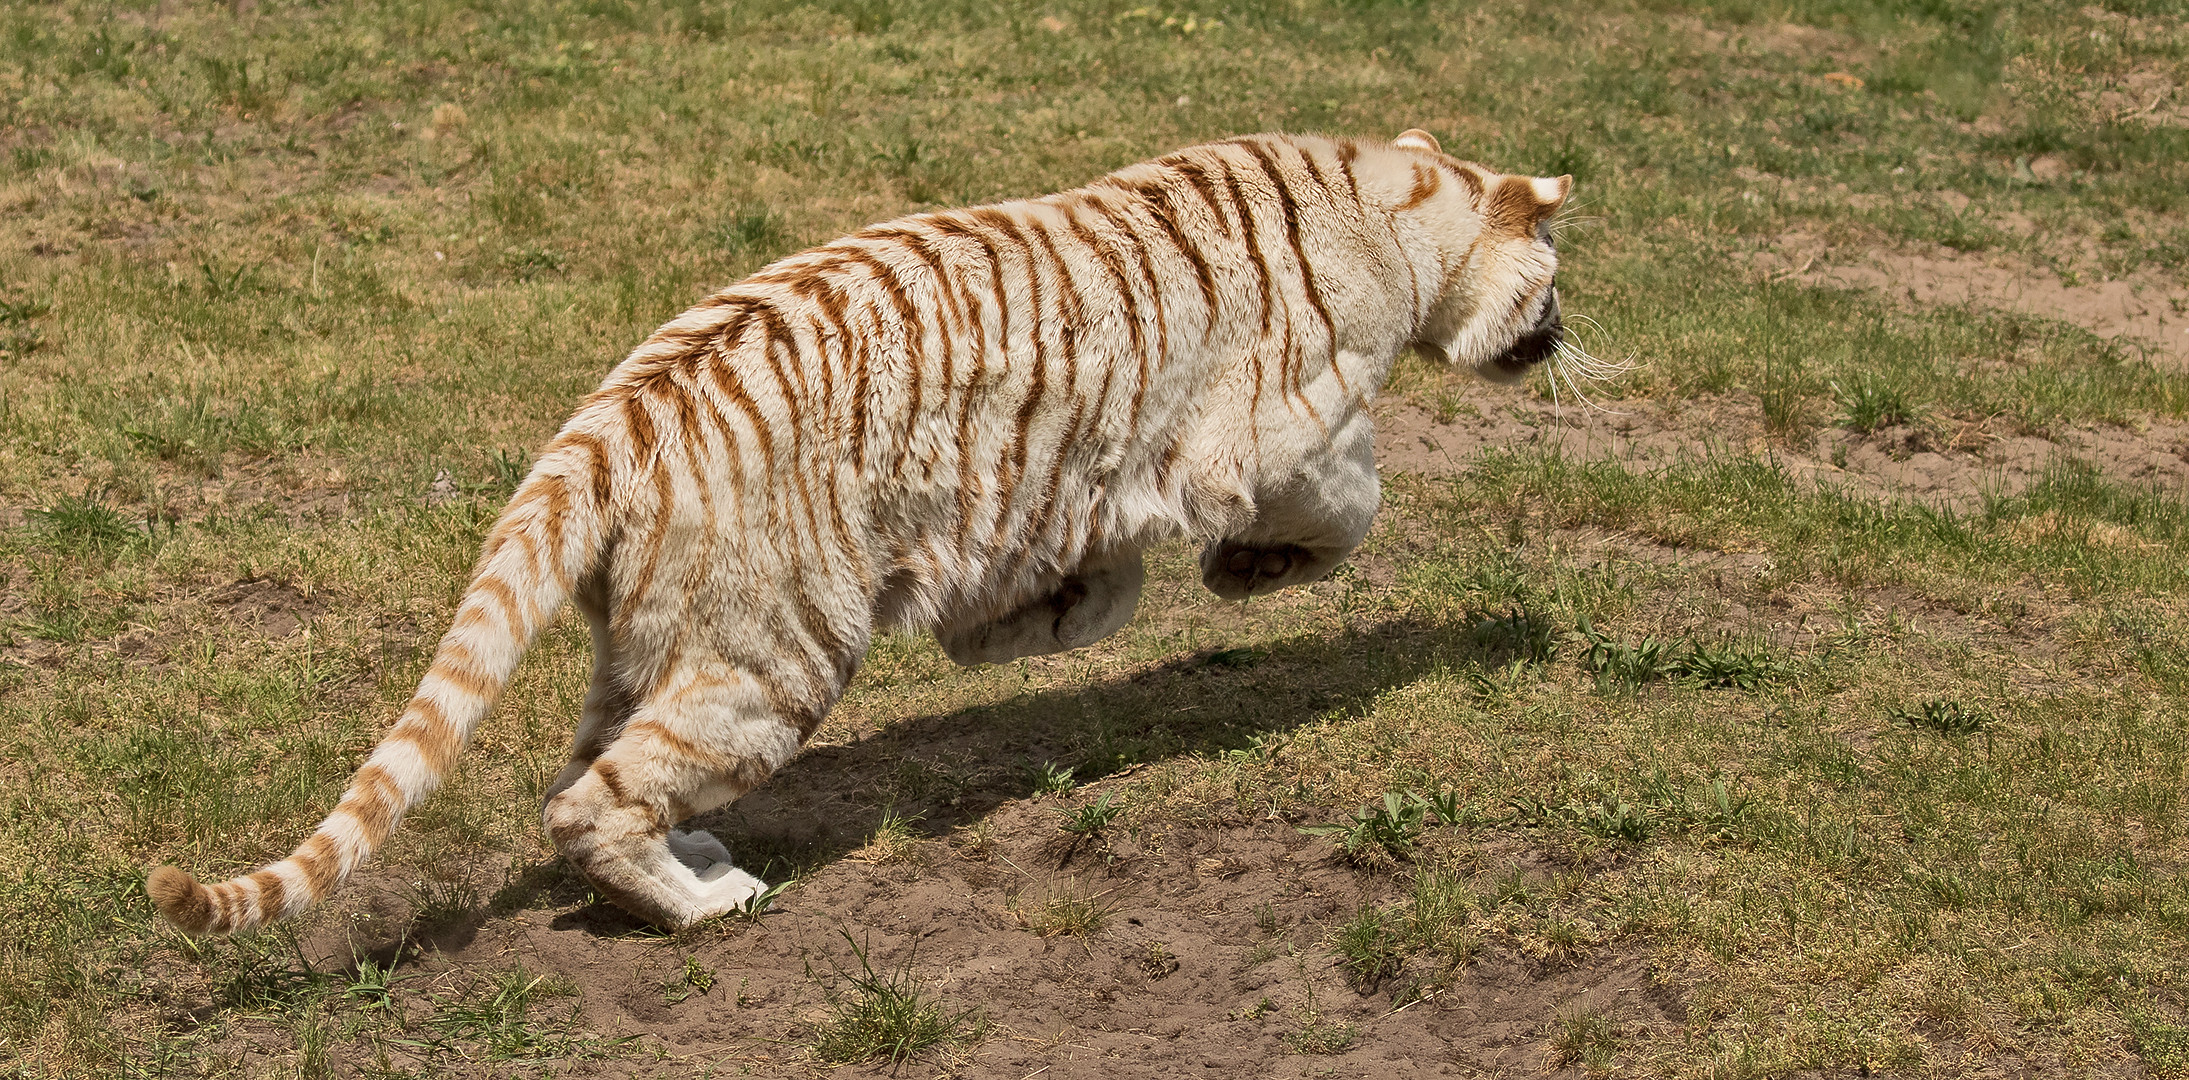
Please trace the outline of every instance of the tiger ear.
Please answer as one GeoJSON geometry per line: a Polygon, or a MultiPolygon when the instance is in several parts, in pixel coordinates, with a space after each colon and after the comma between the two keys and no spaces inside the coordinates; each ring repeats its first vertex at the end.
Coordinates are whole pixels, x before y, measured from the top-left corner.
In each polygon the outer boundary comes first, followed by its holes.
{"type": "Polygon", "coordinates": [[[1438,140],[1429,132],[1416,128],[1402,132],[1392,142],[1393,147],[1419,150],[1441,154],[1442,150],[1438,140]]]}
{"type": "Polygon", "coordinates": [[[1537,202],[1541,208],[1540,215],[1546,217],[1557,212],[1566,200],[1572,189],[1573,178],[1569,173],[1555,178],[1547,178],[1539,177],[1531,178],[1531,182],[1537,202]]]}
{"type": "Polygon", "coordinates": [[[1534,236],[1540,223],[1560,211],[1571,189],[1571,175],[1549,178],[1509,175],[1498,180],[1481,207],[1491,227],[1524,237],[1534,236]]]}

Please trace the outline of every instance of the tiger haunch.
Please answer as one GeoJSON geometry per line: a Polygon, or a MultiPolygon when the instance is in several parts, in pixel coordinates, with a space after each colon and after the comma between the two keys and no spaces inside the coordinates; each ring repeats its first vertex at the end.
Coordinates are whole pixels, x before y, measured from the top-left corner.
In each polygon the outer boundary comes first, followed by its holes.
{"type": "Polygon", "coordinates": [[[673,928],[741,906],[764,891],[712,836],[673,827],[748,792],[787,760],[832,708],[877,630],[932,629],[953,658],[969,664],[1079,648],[1128,622],[1142,586],[1141,549],[1173,536],[1202,539],[1204,584],[1237,599],[1321,578],[1363,538],[1380,500],[1367,408],[1400,350],[1422,347],[1495,378],[1515,378],[1556,348],[1561,333],[1547,223],[1571,181],[1507,176],[1448,156],[1423,132],[1390,143],[1264,135],[1192,147],[1055,196],[899,219],[778,262],[672,320],[629,356],[572,417],[503,514],[419,691],[316,832],[285,861],[211,887],[170,866],[153,871],[146,888],[167,920],[190,932],[233,933],[299,912],[337,887],[445,777],[532,639],[567,599],[577,604],[594,637],[595,669],[568,764],[550,787],[542,818],[557,847],[607,897],[644,919],[673,928]]]}

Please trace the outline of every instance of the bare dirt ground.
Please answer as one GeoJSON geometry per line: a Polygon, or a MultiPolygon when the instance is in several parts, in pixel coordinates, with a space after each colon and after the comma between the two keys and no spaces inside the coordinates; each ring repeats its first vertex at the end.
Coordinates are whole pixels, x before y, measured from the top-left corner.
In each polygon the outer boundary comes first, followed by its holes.
{"type": "Polygon", "coordinates": [[[1941,247],[1906,250],[1835,251],[1815,236],[1797,233],[1782,237],[1753,261],[1757,270],[1812,285],[1873,290],[1917,307],[1955,306],[1999,310],[2060,320],[2083,328],[2174,369],[2189,365],[2189,289],[2167,276],[2147,270],[2093,283],[2069,278],[2018,255],[2001,252],[1958,252],[1941,247]]]}
{"type": "MultiPolygon", "coordinates": [[[[809,882],[784,912],[686,947],[641,935],[613,908],[575,905],[566,885],[541,898],[548,906],[426,940],[422,972],[514,964],[569,975],[582,993],[585,1026],[606,1034],[640,1033],[665,1056],[632,1055],[579,1066],[568,1075],[686,1075],[710,1062],[779,1075],[813,1068],[804,1044],[842,970],[860,971],[853,939],[878,971],[909,965],[949,1008],[978,1004],[989,1036],[967,1050],[902,1065],[850,1067],[847,1075],[955,1075],[971,1077],[1472,1076],[1485,1068],[1557,1073],[1547,1039],[1559,1010],[1587,1006],[1615,1017],[1623,1028],[1678,1023],[1681,991],[1652,973],[1645,957],[1607,948],[1568,962],[1491,953],[1477,957],[1458,984],[1426,1000],[1394,1007],[1400,976],[1355,989],[1331,960],[1321,928],[1389,895],[1286,823],[1240,822],[1170,835],[1147,847],[1123,840],[1070,852],[1038,838],[1055,835],[1050,808],[1027,804],[998,816],[997,833],[1012,838],[979,851],[935,841],[924,846],[925,866],[840,863],[809,882]],[[1060,892],[1100,896],[1110,924],[1091,937],[1042,937],[1023,928],[1011,909],[1060,892]],[[671,1001],[686,956],[719,973],[712,990],[671,1001]],[[1350,1034],[1337,1053],[1300,1053],[1300,1039],[1317,1028],[1350,1034]]],[[[350,961],[349,941],[314,941],[321,962],[339,968],[350,961]]]]}
{"type": "MultiPolygon", "coordinates": [[[[854,850],[806,880],[777,913],[674,939],[659,937],[587,894],[546,856],[515,872],[492,908],[455,925],[420,928],[407,884],[369,870],[301,949],[320,971],[354,970],[359,958],[400,965],[419,981],[515,967],[567,976],[578,992],[579,1024],[601,1040],[639,1035],[636,1049],[557,1068],[570,1076],[776,1075],[1082,1077],[1585,1075],[1559,1061],[1552,1042],[1557,1017],[1580,1009],[1611,1018],[1623,1035],[1678,1027],[1684,1015],[1682,981],[1617,943],[1547,958],[1489,946],[1472,955],[1458,981],[1420,1001],[1406,992],[1420,972],[1403,970],[1361,983],[1350,979],[1328,945],[1329,927],[1400,896],[1391,874],[1358,871],[1329,844],[1302,834],[1292,822],[1215,809],[1204,823],[1151,834],[1105,833],[1074,843],[1056,828],[1061,807],[1081,804],[1140,767],[1062,797],[1034,799],[1006,763],[1040,751],[1066,732],[1055,724],[1008,728],[952,717],[897,726],[847,746],[813,747],[738,810],[703,820],[739,849],[803,845],[841,853],[874,824],[870,788],[909,755],[954,757],[979,779],[918,825],[929,837],[887,864],[854,850]],[[879,973],[908,972],[953,1011],[976,1006],[987,1034],[971,1046],[900,1063],[822,1069],[806,1049],[834,994],[861,968],[860,951],[879,973]],[[1092,900],[1104,914],[1090,936],[1043,935],[1028,914],[1055,898],[1092,900]],[[716,976],[706,993],[679,987],[687,956],[716,976]],[[989,814],[980,833],[959,827],[989,814]]],[[[1173,664],[1134,676],[1142,691],[1186,698],[1240,693],[1253,676],[1199,664],[1173,664]]],[[[1463,841],[1475,866],[1519,869],[1532,882],[1576,870],[1509,837],[1486,832],[1463,841]]],[[[331,1059],[338,1075],[427,1066],[429,1050],[380,1062],[331,1059]]],[[[1313,714],[1318,701],[1274,702],[1279,729],[1313,714]]]]}
{"type": "Polygon", "coordinates": [[[2149,418],[2136,428],[2096,425],[2056,431],[2050,435],[1996,434],[1981,427],[1945,432],[1894,427],[1867,434],[1835,429],[1819,432],[1811,445],[1796,450],[1767,440],[1761,409],[1755,401],[1725,398],[1624,402],[1605,410],[1551,405],[1519,390],[1486,386],[1470,392],[1474,409],[1445,419],[1419,404],[1402,400],[1384,401],[1377,412],[1377,451],[1383,470],[1434,476],[1456,475],[1487,448],[1553,448],[1575,460],[1616,460],[1638,468],[1658,467],[1717,454],[1769,451],[1789,473],[1800,480],[1868,496],[1914,499],[1957,508],[1973,506],[1987,493],[2012,493],[2064,455],[2090,462],[2110,479],[2177,490],[2189,485],[2189,423],[2149,418]]]}

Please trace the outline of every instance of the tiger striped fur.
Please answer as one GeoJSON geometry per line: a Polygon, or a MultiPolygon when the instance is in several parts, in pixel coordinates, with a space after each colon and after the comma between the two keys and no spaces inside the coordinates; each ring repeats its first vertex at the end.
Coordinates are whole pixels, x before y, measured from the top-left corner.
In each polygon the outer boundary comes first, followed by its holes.
{"type": "Polygon", "coordinates": [[[170,866],[152,871],[147,892],[170,923],[192,933],[233,933],[296,914],[330,894],[446,776],[534,636],[571,600],[589,621],[596,661],[569,762],[549,789],[543,821],[556,846],[607,897],[642,919],[675,928],[739,906],[764,890],[713,837],[673,826],[743,795],[789,759],[837,700],[877,629],[933,629],[953,659],[969,665],[1085,646],[1126,623],[1140,594],[1142,548],[1181,535],[1204,539],[1203,582],[1219,595],[1240,599],[1322,577],[1364,537],[1380,499],[1367,406],[1401,349],[1420,347],[1499,379],[1516,378],[1558,346],[1561,334],[1547,222],[1571,181],[1507,176],[1443,154],[1429,135],[1413,130],[1388,143],[1269,134],[1195,146],[1051,197],[905,217],[777,262],[665,324],[616,368],[548,446],[489,535],[471,582],[417,692],[316,832],[285,860],[211,887],[170,866]]]}

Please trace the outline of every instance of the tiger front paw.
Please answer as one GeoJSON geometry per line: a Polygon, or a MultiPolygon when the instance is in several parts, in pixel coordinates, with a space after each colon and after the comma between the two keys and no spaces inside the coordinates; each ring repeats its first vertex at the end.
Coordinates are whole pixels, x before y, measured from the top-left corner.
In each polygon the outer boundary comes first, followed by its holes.
{"type": "Polygon", "coordinates": [[[1316,578],[1326,569],[1314,553],[1299,545],[1252,546],[1223,541],[1205,548],[1202,559],[1204,586],[1225,599],[1243,600],[1316,578]]]}

